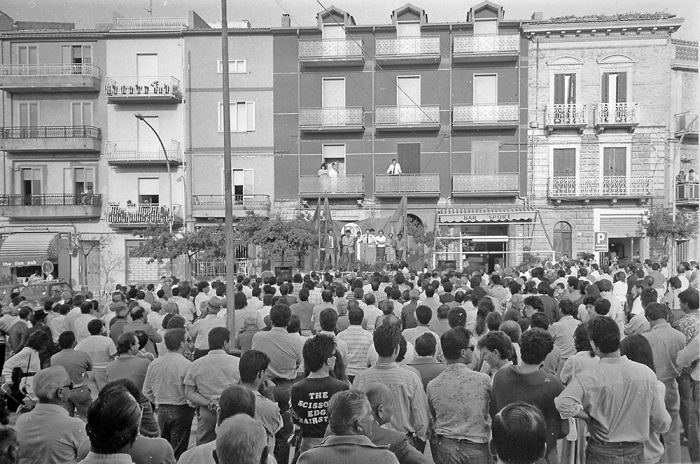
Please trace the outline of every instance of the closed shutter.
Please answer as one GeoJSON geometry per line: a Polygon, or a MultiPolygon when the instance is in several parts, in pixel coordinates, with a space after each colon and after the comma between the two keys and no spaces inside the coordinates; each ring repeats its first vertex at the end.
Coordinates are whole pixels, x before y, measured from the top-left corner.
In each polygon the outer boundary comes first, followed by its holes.
{"type": "Polygon", "coordinates": [[[567,104],[575,104],[576,102],[576,75],[574,74],[568,74],[569,78],[568,99],[567,104]]]}
{"type": "Polygon", "coordinates": [[[626,148],[622,147],[608,147],[604,149],[604,162],[603,169],[604,167],[603,176],[626,176],[626,148]]]}
{"type": "Polygon", "coordinates": [[[553,149],[553,173],[554,177],[572,177],[576,175],[576,163],[575,148],[567,148],[563,149],[553,149]]]}
{"type": "Polygon", "coordinates": [[[421,172],[420,165],[420,143],[397,143],[398,161],[404,174],[408,174],[410,173],[417,174],[421,172]]]}
{"type": "Polygon", "coordinates": [[[70,251],[70,238],[61,238],[57,241],[58,261],[58,278],[66,281],[70,282],[71,278],[70,251]]]}
{"type": "Polygon", "coordinates": [[[554,104],[558,105],[561,104],[565,104],[564,97],[564,88],[565,74],[556,74],[554,77],[554,104]]]}
{"type": "Polygon", "coordinates": [[[490,175],[498,173],[499,146],[499,142],[494,140],[495,141],[472,141],[472,167],[471,171],[473,175],[490,175]]]}
{"type": "Polygon", "coordinates": [[[618,73],[617,90],[617,102],[622,103],[627,101],[627,72],[618,73]]]}
{"type": "Polygon", "coordinates": [[[610,73],[605,72],[607,73],[603,73],[602,77],[601,88],[601,102],[604,103],[608,103],[609,101],[609,77],[610,73]]]}
{"type": "Polygon", "coordinates": [[[642,216],[639,214],[637,215],[631,215],[601,216],[600,221],[600,230],[607,232],[610,238],[639,237],[642,235],[641,220],[642,216]]]}

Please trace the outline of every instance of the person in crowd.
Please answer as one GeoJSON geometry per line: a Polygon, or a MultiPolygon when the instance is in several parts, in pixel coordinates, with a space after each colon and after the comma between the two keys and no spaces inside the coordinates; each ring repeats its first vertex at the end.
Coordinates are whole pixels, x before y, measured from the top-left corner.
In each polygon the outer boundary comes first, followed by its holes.
{"type": "Polygon", "coordinates": [[[445,371],[429,382],[427,388],[428,402],[434,426],[434,432],[431,447],[433,458],[437,463],[460,462],[489,462],[488,442],[490,437],[491,420],[489,414],[491,387],[490,378],[485,374],[473,371],[466,366],[472,362],[474,347],[471,343],[472,334],[462,326],[448,331],[440,336],[446,363],[445,371]]]}
{"type": "Polygon", "coordinates": [[[19,463],[19,444],[17,432],[9,426],[0,426],[0,464],[15,464],[19,463]]]}
{"type": "Polygon", "coordinates": [[[123,333],[135,332],[139,330],[144,331],[148,336],[149,340],[145,347],[146,351],[154,356],[154,357],[158,355],[155,344],[162,342],[162,336],[156,332],[156,331],[152,326],[147,323],[145,310],[139,306],[137,306],[132,309],[130,313],[132,320],[132,322],[124,326],[123,333]]]}
{"type": "Polygon", "coordinates": [[[273,327],[270,331],[262,331],[255,334],[253,338],[252,349],[265,353],[270,359],[267,376],[275,385],[275,400],[278,404],[283,421],[283,427],[275,434],[275,442],[274,457],[279,462],[288,462],[290,449],[288,440],[293,431],[289,401],[291,388],[296,380],[299,369],[303,362],[302,349],[304,341],[300,338],[291,336],[287,331],[291,316],[291,309],[286,305],[274,305],[269,313],[273,327]]]}
{"type": "MultiPolygon", "coordinates": [[[[685,337],[687,346],[693,339],[697,337],[700,332],[699,294],[697,289],[687,289],[679,294],[679,303],[684,315],[673,322],[673,327],[680,331],[685,337]]],[[[678,381],[681,400],[680,415],[686,437],[689,442],[695,441],[696,445],[700,439],[698,437],[700,426],[698,422],[693,423],[689,422],[693,412],[692,410],[693,404],[696,400],[693,398],[694,384],[691,373],[693,369],[686,367],[682,371],[678,381]],[[694,427],[695,436],[691,436],[691,431],[694,427]]],[[[696,421],[699,415],[694,415],[696,421]]]]}
{"type": "Polygon", "coordinates": [[[512,366],[515,353],[515,350],[512,341],[506,333],[498,330],[488,332],[488,333],[478,341],[477,346],[481,353],[482,361],[482,366],[480,372],[486,373],[490,375],[506,367],[512,366]]]}
{"type": "Polygon", "coordinates": [[[489,444],[490,452],[497,458],[497,464],[507,464],[516,462],[520,464],[534,464],[542,461],[547,453],[547,432],[546,423],[542,413],[536,406],[520,401],[509,404],[494,416],[492,430],[492,438],[489,444]]]}
{"type": "Polygon", "coordinates": [[[221,299],[215,295],[204,302],[202,309],[206,315],[202,318],[196,320],[188,332],[188,337],[194,344],[194,361],[207,354],[209,350],[208,339],[208,335],[214,327],[226,327],[226,321],[217,315],[221,308],[221,299]]]}
{"type": "Polygon", "coordinates": [[[115,347],[118,342],[118,338],[124,331],[124,327],[129,323],[128,319],[129,313],[128,307],[122,302],[115,310],[114,316],[109,322],[109,335],[115,345],[115,347]]]}
{"type": "Polygon", "coordinates": [[[102,321],[98,319],[93,319],[88,324],[88,329],[91,335],[87,338],[80,342],[75,347],[75,351],[86,353],[91,358],[92,369],[88,371],[88,377],[90,390],[92,398],[95,399],[101,390],[108,381],[107,374],[107,365],[117,354],[116,346],[110,337],[106,336],[106,330],[102,321]]]}
{"type": "MultiPolygon", "coordinates": [[[[291,402],[294,422],[299,425],[301,432],[301,442],[298,448],[298,453],[302,453],[321,444],[328,422],[326,403],[337,393],[349,389],[347,384],[330,376],[336,362],[336,345],[333,337],[323,334],[319,334],[305,342],[303,349],[304,364],[309,373],[307,377],[291,387],[291,402]]],[[[329,309],[324,311],[333,311],[329,309]]]]}
{"type": "Polygon", "coordinates": [[[588,331],[592,349],[601,359],[598,365],[579,373],[555,400],[555,404],[563,418],[576,417],[586,421],[591,439],[586,451],[586,462],[590,464],[607,463],[616,456],[642,460],[644,451],[643,443],[649,438],[649,432],[666,433],[671,425],[671,421],[663,403],[656,397],[656,375],[647,367],[629,360],[620,354],[620,332],[618,324],[611,318],[595,316],[588,321],[588,331]]]}
{"type": "Polygon", "coordinates": [[[429,325],[432,319],[432,310],[427,305],[419,305],[416,309],[415,313],[418,325],[414,328],[410,329],[405,329],[402,334],[406,341],[415,345],[415,342],[418,337],[424,334],[428,334],[434,337],[436,342],[436,358],[441,361],[442,357],[442,352],[439,340],[439,336],[435,331],[430,330],[429,325]]]}
{"type": "Polygon", "coordinates": [[[325,335],[334,339],[336,346],[336,348],[343,358],[343,365],[346,365],[348,361],[348,347],[345,341],[337,338],[336,334],[337,328],[338,314],[335,309],[327,308],[322,311],[319,317],[320,321],[321,331],[316,334],[318,335],[325,335]]]}
{"type": "Polygon", "coordinates": [[[222,392],[231,385],[235,385],[240,381],[239,364],[239,359],[228,354],[230,331],[224,327],[215,327],[209,332],[208,339],[210,351],[204,356],[191,363],[184,378],[185,394],[188,401],[197,406],[197,445],[213,442],[216,438],[216,412],[222,392]]]}
{"type": "Polygon", "coordinates": [[[9,348],[9,356],[19,353],[25,346],[27,339],[27,333],[29,330],[29,320],[31,313],[31,309],[25,306],[18,310],[18,318],[13,325],[12,324],[7,335],[8,348],[9,348]]]}
{"type": "Polygon", "coordinates": [[[68,399],[64,404],[71,417],[77,416],[83,420],[87,420],[87,410],[92,402],[88,373],[93,368],[91,356],[83,351],[78,351],[74,349],[77,344],[74,332],[66,331],[59,336],[59,342],[60,352],[52,356],[51,361],[51,366],[62,366],[69,374],[70,380],[73,385],[68,399]]]}
{"type": "Polygon", "coordinates": [[[364,329],[362,325],[364,318],[364,311],[356,303],[351,305],[352,301],[348,304],[348,317],[350,324],[348,328],[337,335],[338,340],[342,340],[347,346],[348,357],[346,367],[346,371],[348,379],[351,383],[358,374],[367,368],[366,361],[369,349],[373,342],[372,337],[372,333],[364,329]]]}
{"type": "Polygon", "coordinates": [[[179,458],[189,445],[191,426],[194,416],[194,410],[187,402],[184,380],[191,363],[183,355],[186,346],[185,331],[181,329],[167,330],[164,338],[167,351],[149,364],[143,384],[143,394],[152,403],[156,405],[157,417],[160,433],[160,437],[168,441],[173,449],[175,459],[179,458]]]}
{"type": "Polygon", "coordinates": [[[38,371],[34,378],[34,393],[39,402],[32,411],[18,417],[15,428],[19,438],[19,463],[44,463],[53,464],[78,462],[78,451],[83,442],[87,441],[85,423],[77,418],[71,418],[65,406],[70,397],[72,386],[68,372],[61,366],[55,366],[38,371]]]}
{"type": "Polygon", "coordinates": [[[89,322],[96,318],[93,314],[93,306],[92,301],[86,301],[81,305],[80,310],[81,314],[76,317],[72,324],[75,331],[76,338],[79,342],[90,336],[90,334],[87,328],[89,322]]]}
{"type": "MultiPolygon", "coordinates": [[[[392,427],[410,436],[419,451],[423,451],[427,439],[429,435],[429,420],[427,399],[420,376],[416,373],[400,366],[396,361],[400,349],[399,345],[402,338],[400,330],[397,326],[387,323],[376,328],[373,335],[373,345],[378,356],[377,363],[372,367],[361,372],[356,376],[353,382],[353,388],[360,388],[369,383],[384,383],[392,392],[396,409],[391,421],[392,427]]],[[[400,319],[396,318],[399,323],[400,319]]]]}
{"type": "Polygon", "coordinates": [[[689,342],[685,348],[678,353],[677,360],[678,365],[685,372],[688,368],[690,371],[690,377],[693,381],[692,389],[690,392],[690,398],[687,422],[688,426],[687,430],[689,455],[691,462],[700,462],[700,429],[699,431],[700,418],[700,337],[695,337],[689,342]]]}
{"type": "Polygon", "coordinates": [[[354,464],[359,462],[366,464],[398,464],[397,458],[389,449],[374,445],[366,435],[365,429],[369,429],[369,424],[373,419],[371,406],[366,396],[362,391],[354,390],[348,390],[336,394],[330,399],[328,407],[328,417],[330,434],[320,446],[301,454],[298,461],[299,464],[324,464],[328,463],[341,464],[354,464]]]}
{"type": "Polygon", "coordinates": [[[311,321],[313,328],[314,333],[318,333],[322,330],[320,323],[320,315],[322,311],[328,308],[337,311],[333,303],[333,291],[329,289],[325,289],[321,295],[322,299],[322,303],[314,306],[311,318],[311,321]]]}
{"type": "Polygon", "coordinates": [[[216,448],[214,452],[215,459],[218,464],[264,464],[268,462],[269,449],[264,438],[264,428],[262,423],[246,414],[237,414],[221,423],[219,427],[219,435],[216,442],[216,448]]]}
{"type": "MultiPolygon", "coordinates": [[[[25,347],[6,361],[3,367],[2,375],[6,381],[2,388],[6,393],[19,392],[25,395],[32,401],[36,398],[33,391],[33,382],[35,374],[39,372],[41,368],[40,357],[39,355],[49,341],[47,334],[42,331],[34,333],[28,340],[25,347]]],[[[11,411],[15,411],[23,405],[16,394],[8,402],[8,406],[11,411]]]]}
{"type": "Polygon", "coordinates": [[[451,323],[450,314],[455,315],[457,314],[464,315],[463,320],[466,325],[467,317],[465,310],[461,307],[451,308],[447,305],[440,305],[437,310],[437,319],[431,322],[428,328],[439,336],[440,336],[451,328],[453,328],[451,323]]]}
{"type": "Polygon", "coordinates": [[[427,384],[445,370],[445,364],[437,360],[436,355],[437,342],[433,332],[425,333],[417,338],[414,343],[414,347],[417,355],[412,361],[406,364],[419,372],[423,385],[424,389],[427,389],[427,384]]]}
{"type": "Polygon", "coordinates": [[[562,420],[554,404],[554,400],[565,388],[558,378],[543,369],[545,359],[554,346],[553,337],[543,329],[533,328],[523,333],[520,339],[521,358],[517,367],[511,366],[499,370],[493,377],[493,387],[491,393],[490,413],[493,420],[497,413],[507,405],[520,401],[537,406],[544,415],[547,429],[547,453],[545,457],[548,462],[557,462],[557,440],[565,437],[568,433],[568,419],[562,420]]]}
{"type": "Polygon", "coordinates": [[[550,325],[549,329],[549,333],[553,336],[555,345],[558,347],[561,355],[561,360],[558,374],[560,373],[567,359],[575,354],[574,339],[573,335],[577,327],[582,322],[574,318],[576,311],[576,307],[572,300],[565,299],[558,302],[559,309],[561,316],[559,320],[550,325]]]}
{"type": "Polygon", "coordinates": [[[299,317],[301,324],[301,335],[307,337],[312,335],[312,330],[313,326],[311,322],[311,318],[313,314],[314,305],[308,302],[309,295],[309,291],[307,288],[303,288],[299,291],[298,298],[299,301],[291,305],[290,308],[292,315],[296,315],[299,317]]]}

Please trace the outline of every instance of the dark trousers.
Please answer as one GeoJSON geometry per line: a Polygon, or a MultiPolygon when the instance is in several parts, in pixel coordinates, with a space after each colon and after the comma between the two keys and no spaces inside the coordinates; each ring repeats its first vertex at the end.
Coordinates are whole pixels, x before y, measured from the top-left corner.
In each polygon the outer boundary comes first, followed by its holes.
{"type": "Polygon", "coordinates": [[[192,422],[194,417],[195,409],[186,404],[180,405],[166,405],[164,404],[157,407],[157,416],[161,437],[168,441],[173,449],[176,461],[187,449],[189,444],[192,422]]]}
{"type": "Polygon", "coordinates": [[[282,427],[275,435],[275,442],[274,457],[278,463],[288,463],[289,459],[290,447],[289,440],[293,432],[293,426],[291,416],[291,412],[289,404],[292,385],[295,383],[296,379],[289,380],[281,379],[271,379],[275,385],[274,397],[279,407],[283,423],[282,427]]]}

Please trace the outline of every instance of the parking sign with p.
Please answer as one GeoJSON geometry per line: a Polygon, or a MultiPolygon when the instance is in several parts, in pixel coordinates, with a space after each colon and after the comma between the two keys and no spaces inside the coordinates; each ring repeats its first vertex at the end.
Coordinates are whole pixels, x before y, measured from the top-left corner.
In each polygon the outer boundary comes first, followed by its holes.
{"type": "Polygon", "coordinates": [[[594,242],[594,252],[608,252],[609,248],[608,241],[608,232],[594,232],[595,237],[594,242]]]}

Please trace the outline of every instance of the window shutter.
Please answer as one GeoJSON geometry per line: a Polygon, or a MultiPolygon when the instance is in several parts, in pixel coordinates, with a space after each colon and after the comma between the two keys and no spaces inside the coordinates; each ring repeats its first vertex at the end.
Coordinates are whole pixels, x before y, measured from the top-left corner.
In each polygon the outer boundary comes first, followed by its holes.
{"type": "Polygon", "coordinates": [[[254,189],[254,169],[243,169],[243,191],[244,195],[253,195],[255,190],[254,189]]]}
{"type": "Polygon", "coordinates": [[[255,102],[246,102],[245,107],[246,105],[247,127],[247,131],[256,131],[255,124],[255,102]]]}
{"type": "Polygon", "coordinates": [[[218,110],[218,130],[221,134],[222,133],[224,129],[223,128],[223,103],[219,103],[218,110]]]}
{"type": "Polygon", "coordinates": [[[565,74],[556,74],[554,77],[554,104],[565,104],[564,97],[564,92],[565,74]]]}
{"type": "Polygon", "coordinates": [[[576,102],[576,75],[574,74],[569,74],[570,78],[569,85],[570,86],[569,93],[569,99],[568,104],[575,104],[576,102]]]}
{"type": "Polygon", "coordinates": [[[230,131],[233,132],[238,132],[238,127],[239,123],[238,118],[238,110],[237,106],[238,106],[236,102],[232,102],[231,104],[230,102],[230,131]]]}
{"type": "Polygon", "coordinates": [[[553,175],[556,177],[571,177],[575,176],[576,172],[575,154],[576,152],[574,148],[553,149],[553,175]]]}
{"type": "Polygon", "coordinates": [[[627,102],[627,72],[619,72],[618,75],[618,80],[617,101],[618,103],[627,102]]]}
{"type": "Polygon", "coordinates": [[[601,91],[601,103],[608,103],[609,95],[609,77],[610,73],[605,72],[602,76],[601,91]]]}

